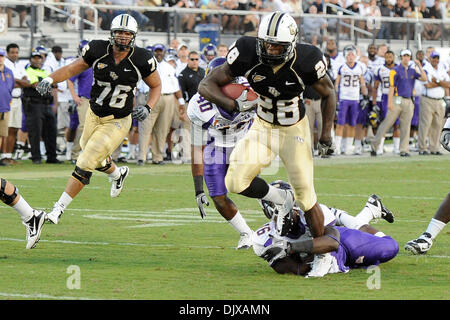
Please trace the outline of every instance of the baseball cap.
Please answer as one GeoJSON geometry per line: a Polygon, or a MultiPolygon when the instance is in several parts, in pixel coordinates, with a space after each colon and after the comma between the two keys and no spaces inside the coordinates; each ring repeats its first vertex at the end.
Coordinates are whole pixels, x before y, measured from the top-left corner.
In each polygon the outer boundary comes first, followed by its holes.
{"type": "Polygon", "coordinates": [[[400,52],[400,56],[402,56],[407,55],[412,56],[412,54],[410,50],[409,49],[405,49],[400,52]]]}
{"type": "Polygon", "coordinates": [[[440,55],[437,51],[433,51],[430,55],[430,58],[440,57],[440,55]]]}
{"type": "Polygon", "coordinates": [[[162,44],[157,44],[153,46],[153,51],[160,50],[165,51],[165,46],[162,44]]]}
{"type": "Polygon", "coordinates": [[[31,57],[37,56],[42,57],[40,52],[36,51],[34,51],[31,53],[31,57]]]}
{"type": "Polygon", "coordinates": [[[5,50],[0,48],[0,56],[5,56],[6,54],[5,50]]]}
{"type": "Polygon", "coordinates": [[[173,60],[176,61],[176,59],[175,55],[170,54],[166,56],[165,59],[166,62],[173,60]]]}
{"type": "Polygon", "coordinates": [[[178,51],[183,48],[189,49],[188,48],[188,46],[186,44],[182,43],[178,46],[177,51],[178,51]]]}

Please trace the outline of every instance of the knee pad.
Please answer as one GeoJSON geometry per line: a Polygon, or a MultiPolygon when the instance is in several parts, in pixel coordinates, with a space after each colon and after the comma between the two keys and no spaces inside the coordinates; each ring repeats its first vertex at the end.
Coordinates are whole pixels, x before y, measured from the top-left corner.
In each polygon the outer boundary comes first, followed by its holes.
{"type": "Polygon", "coordinates": [[[7,181],[5,179],[1,179],[0,188],[0,200],[4,202],[6,205],[10,205],[16,198],[18,194],[18,189],[14,185],[14,189],[13,194],[9,195],[5,193],[6,185],[7,181]]]}
{"type": "Polygon", "coordinates": [[[101,172],[104,172],[111,168],[112,164],[112,159],[110,155],[106,160],[106,164],[104,166],[94,169],[101,172]]]}
{"type": "Polygon", "coordinates": [[[82,184],[87,185],[90,183],[90,179],[92,175],[92,172],[87,171],[83,170],[77,166],[76,166],[74,171],[72,174],[73,177],[77,180],[81,182],[82,184]]]}

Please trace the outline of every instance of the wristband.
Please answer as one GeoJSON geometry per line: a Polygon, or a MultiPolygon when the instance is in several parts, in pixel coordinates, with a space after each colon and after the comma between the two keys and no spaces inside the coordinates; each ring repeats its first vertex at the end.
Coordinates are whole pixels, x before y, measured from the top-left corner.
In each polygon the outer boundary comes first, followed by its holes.
{"type": "Polygon", "coordinates": [[[302,252],[307,253],[312,253],[313,245],[313,240],[311,239],[306,239],[308,240],[304,240],[297,242],[288,242],[288,248],[287,253],[289,254],[294,253],[298,253],[302,252]]]}
{"type": "Polygon", "coordinates": [[[53,84],[54,80],[52,79],[54,78],[48,77],[45,78],[41,81],[45,81],[49,83],[49,84],[53,84]]]}
{"type": "Polygon", "coordinates": [[[151,112],[151,108],[147,103],[145,106],[149,112],[150,113],[151,112]]]}
{"type": "Polygon", "coordinates": [[[178,101],[179,105],[184,105],[185,103],[185,101],[182,97],[178,99],[178,101]]]}
{"type": "Polygon", "coordinates": [[[199,175],[201,176],[195,176],[193,177],[194,183],[195,192],[196,196],[199,194],[204,192],[203,189],[203,176],[199,175]]]}

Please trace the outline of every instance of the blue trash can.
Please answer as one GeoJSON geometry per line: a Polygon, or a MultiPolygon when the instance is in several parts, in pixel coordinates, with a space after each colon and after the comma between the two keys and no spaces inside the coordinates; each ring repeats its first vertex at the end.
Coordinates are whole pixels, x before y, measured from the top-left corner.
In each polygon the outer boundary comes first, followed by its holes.
{"type": "Polygon", "coordinates": [[[210,43],[215,45],[216,46],[218,45],[219,33],[220,28],[218,24],[200,24],[195,27],[195,33],[196,31],[199,35],[199,43],[200,51],[199,49],[200,53],[204,47],[208,44],[210,43]]]}

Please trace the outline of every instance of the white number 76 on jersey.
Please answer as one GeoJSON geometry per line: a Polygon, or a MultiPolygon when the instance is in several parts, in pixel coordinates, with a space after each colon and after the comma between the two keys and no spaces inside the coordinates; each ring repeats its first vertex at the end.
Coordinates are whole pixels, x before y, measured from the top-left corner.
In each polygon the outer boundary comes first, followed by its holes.
{"type": "MultiPolygon", "coordinates": [[[[127,92],[129,92],[133,87],[122,85],[116,85],[111,97],[110,101],[109,106],[113,108],[124,108],[126,100],[128,96],[127,92]]],[[[99,96],[96,100],[96,104],[103,105],[103,100],[107,97],[109,93],[112,89],[110,83],[96,80],[98,85],[104,87],[104,88],[99,96]]]]}

